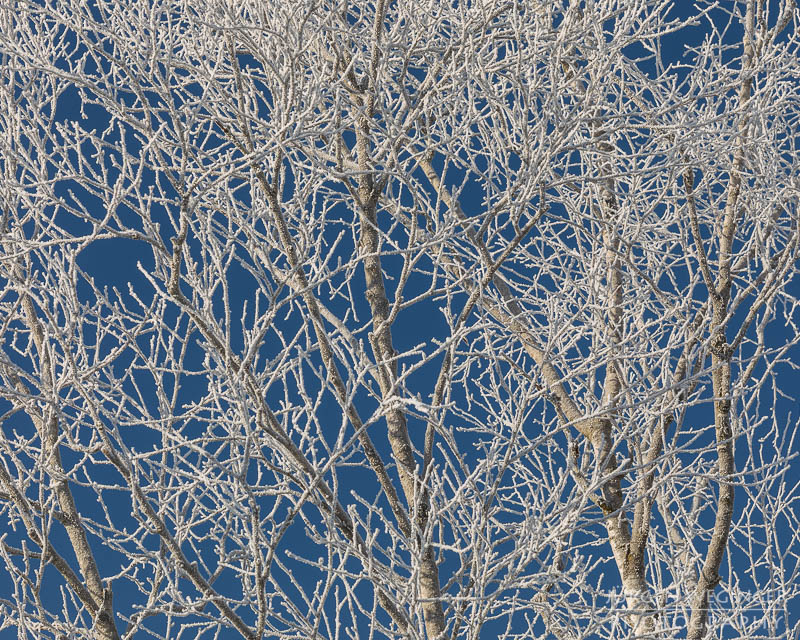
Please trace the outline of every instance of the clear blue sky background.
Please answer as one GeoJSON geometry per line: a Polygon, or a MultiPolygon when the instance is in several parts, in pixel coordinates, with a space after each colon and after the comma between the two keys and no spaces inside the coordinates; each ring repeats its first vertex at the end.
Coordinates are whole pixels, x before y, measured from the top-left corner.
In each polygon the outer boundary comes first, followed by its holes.
{"type": "MultiPolygon", "coordinates": [[[[142,244],[124,240],[109,240],[95,243],[83,251],[79,261],[82,268],[94,277],[98,286],[118,287],[124,296],[128,286],[147,292],[152,291],[136,265],[152,265],[150,250],[142,244]]],[[[438,316],[432,306],[416,308],[413,316],[398,324],[394,338],[399,351],[419,342],[421,333],[427,338],[435,336],[438,316]]],[[[56,113],[56,121],[79,120],[84,127],[102,130],[108,125],[108,117],[96,108],[87,108],[83,119],[77,90],[64,94],[59,101],[56,113]]],[[[708,32],[706,26],[701,24],[667,37],[662,41],[664,64],[670,64],[680,60],[688,46],[699,44],[708,32]]],[[[111,573],[124,559],[113,553],[96,546],[95,550],[102,573],[111,573]]],[[[136,596],[130,585],[115,584],[115,609],[128,610],[129,604],[136,596]]],[[[231,278],[233,305],[249,297],[250,289],[240,285],[248,283],[246,276],[238,279],[234,270],[231,278]]],[[[92,493],[75,487],[74,491],[79,510],[88,513],[97,505],[92,493]]],[[[8,432],[13,429],[28,430],[33,428],[18,414],[4,422],[3,429],[8,432]]],[[[69,549],[69,543],[60,527],[53,527],[52,534],[56,548],[69,549]]],[[[783,399],[775,408],[778,412],[792,412],[795,416],[800,409],[796,401],[783,399]]],[[[479,184],[473,182],[464,193],[466,202],[473,198],[478,204],[482,197],[479,184]]],[[[674,16],[693,14],[690,2],[676,2],[674,16]]],[[[429,372],[437,371],[433,366],[420,374],[420,388],[429,389],[432,385],[429,372]]],[[[203,354],[199,348],[187,356],[187,363],[192,366],[199,366],[203,354]]],[[[143,433],[142,449],[157,445],[156,433],[143,433]]],[[[348,476],[349,486],[342,487],[344,491],[361,488],[358,472],[348,476]]],[[[747,559],[739,552],[733,551],[725,562],[743,562],[747,559]]],[[[340,411],[331,399],[322,407],[338,417],[340,411]]],[[[317,579],[314,571],[297,566],[299,576],[305,572],[308,579],[317,579]]],[[[14,599],[7,586],[0,586],[0,598],[14,599]]],[[[124,513],[128,506],[126,500],[109,506],[124,513]]],[[[190,381],[182,392],[188,401],[194,393],[190,381]]],[[[338,248],[345,256],[353,250],[346,241],[338,248]]],[[[73,185],[62,183],[57,189],[65,196],[73,185]]],[[[735,27],[727,32],[733,41],[741,35],[735,27]]],[[[61,216],[57,219],[66,226],[76,224],[67,217],[61,216]]],[[[17,636],[12,630],[0,634],[0,640],[17,636]]],[[[792,380],[796,374],[786,366],[783,375],[792,380]]],[[[411,429],[422,429],[422,422],[411,420],[411,429]]],[[[794,293],[800,298],[800,283],[794,282],[794,293]]],[[[46,599],[52,586],[45,584],[43,595],[46,599]]],[[[611,556],[607,545],[598,552],[611,556]]],[[[362,478],[370,485],[374,484],[366,473],[362,478]]],[[[123,631],[126,625],[118,618],[118,628],[123,631]]],[[[774,339],[779,342],[786,337],[776,334],[774,339]]],[[[69,464],[69,454],[65,451],[65,464],[69,464]]],[[[0,524],[0,535],[7,530],[0,524]]],[[[384,443],[375,441],[380,446],[385,451],[384,443]]],[[[224,637],[235,637],[232,631],[224,637]]],[[[115,476],[115,472],[109,472],[109,478],[115,476]]],[[[201,392],[202,382],[200,386],[194,391],[201,392]]],[[[71,231],[80,231],[76,225],[71,231]]],[[[161,623],[153,621],[155,628],[161,623]]],[[[53,579],[52,585],[61,582],[53,579]]],[[[685,73],[678,69],[677,74],[685,73]]]]}

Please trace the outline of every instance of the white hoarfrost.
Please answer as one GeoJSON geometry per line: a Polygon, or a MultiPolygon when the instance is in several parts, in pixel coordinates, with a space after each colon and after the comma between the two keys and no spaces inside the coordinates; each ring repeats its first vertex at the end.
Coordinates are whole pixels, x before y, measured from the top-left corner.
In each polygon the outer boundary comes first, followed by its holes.
{"type": "Polygon", "coordinates": [[[796,638],[800,634],[797,506],[798,220],[800,216],[800,15],[792,0],[723,1],[294,0],[13,0],[0,7],[0,636],[34,639],[347,638],[436,639],[796,638]]]}

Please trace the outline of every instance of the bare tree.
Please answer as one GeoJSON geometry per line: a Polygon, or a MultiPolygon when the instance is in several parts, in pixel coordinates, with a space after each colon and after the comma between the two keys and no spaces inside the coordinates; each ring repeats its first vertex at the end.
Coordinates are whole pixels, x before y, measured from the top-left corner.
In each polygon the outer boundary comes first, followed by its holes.
{"type": "Polygon", "coordinates": [[[0,626],[25,638],[614,638],[799,637],[798,592],[797,450],[798,260],[800,197],[800,15],[793,0],[700,1],[690,10],[665,0],[510,1],[348,0],[9,0],[0,7],[2,273],[0,492],[0,626]]]}

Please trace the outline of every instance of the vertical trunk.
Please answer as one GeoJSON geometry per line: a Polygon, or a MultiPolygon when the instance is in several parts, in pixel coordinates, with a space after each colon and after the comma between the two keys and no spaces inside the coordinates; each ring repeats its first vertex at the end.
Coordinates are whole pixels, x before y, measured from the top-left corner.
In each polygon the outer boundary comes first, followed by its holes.
{"type": "MultiPolygon", "coordinates": [[[[66,530],[87,589],[93,601],[86,603],[95,620],[94,633],[97,640],[118,640],[119,636],[113,619],[112,602],[112,593],[109,587],[104,587],[76,505],[63,466],[59,448],[60,436],[58,415],[53,407],[31,417],[40,436],[51,478],[51,483],[60,509],[64,517],[60,519],[66,530]]],[[[54,378],[53,365],[43,328],[39,320],[33,303],[28,296],[24,296],[22,304],[30,331],[39,357],[40,373],[46,393],[53,393],[54,378]]]]}
{"type": "MultiPolygon", "coordinates": [[[[400,481],[413,522],[417,525],[418,539],[420,543],[419,585],[427,637],[432,640],[443,636],[445,628],[438,569],[432,548],[424,542],[420,535],[427,524],[429,498],[417,473],[417,466],[408,432],[406,417],[399,403],[391,402],[394,395],[397,373],[396,352],[393,347],[389,301],[385,290],[380,254],[380,240],[376,213],[378,194],[370,171],[369,152],[369,118],[365,115],[358,119],[356,149],[361,172],[358,187],[361,229],[360,248],[366,283],[366,296],[372,315],[373,332],[370,337],[379,373],[379,381],[384,402],[388,408],[385,413],[388,440],[397,466],[400,481]]],[[[364,106],[367,114],[372,112],[371,97],[364,106]]]]}
{"type": "Polygon", "coordinates": [[[718,461],[719,493],[716,517],[712,536],[692,600],[692,609],[687,636],[688,640],[700,640],[705,636],[707,624],[709,595],[720,580],[718,573],[725,551],[732,521],[734,501],[734,488],[730,481],[734,470],[731,421],[730,417],[731,403],[731,353],[724,332],[729,286],[721,296],[715,300],[714,317],[716,332],[712,339],[712,349],[713,381],[716,442],[718,461]]]}
{"type": "Polygon", "coordinates": [[[623,338],[623,271],[620,256],[620,244],[618,224],[619,212],[613,168],[610,161],[615,149],[602,125],[602,117],[593,122],[593,136],[601,157],[599,172],[601,177],[599,198],[603,221],[602,238],[606,264],[606,317],[608,325],[607,339],[611,350],[606,366],[606,374],[603,383],[601,405],[607,416],[597,421],[593,431],[592,443],[596,460],[603,474],[613,476],[605,481],[602,489],[604,510],[608,515],[605,524],[629,610],[629,621],[636,635],[654,633],[655,621],[644,565],[644,551],[649,521],[649,510],[636,523],[639,528],[632,534],[625,511],[620,475],[615,475],[617,464],[613,443],[612,422],[616,413],[623,382],[619,351],[623,338]]]}

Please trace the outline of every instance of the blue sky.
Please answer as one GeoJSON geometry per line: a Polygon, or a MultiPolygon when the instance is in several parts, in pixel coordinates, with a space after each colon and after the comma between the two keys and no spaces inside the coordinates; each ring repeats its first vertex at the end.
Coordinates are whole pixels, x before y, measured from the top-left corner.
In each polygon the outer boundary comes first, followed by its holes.
{"type": "MultiPolygon", "coordinates": [[[[161,391],[153,377],[135,369],[145,359],[131,350],[119,356],[111,368],[119,380],[103,380],[136,398],[125,411],[117,414],[126,446],[143,452],[161,447],[161,434],[153,428],[138,427],[132,423],[137,414],[143,419],[164,415],[164,399],[178,386],[173,402],[184,408],[204,397],[214,384],[225,384],[224,376],[192,374],[203,367],[208,350],[202,337],[195,330],[182,353],[180,340],[170,344],[168,334],[152,331],[134,341],[142,353],[169,356],[182,373],[166,375],[161,391]]],[[[136,299],[143,301],[139,312],[146,323],[150,304],[157,306],[147,274],[157,270],[152,251],[145,243],[128,239],[95,240],[78,251],[76,264],[83,272],[76,287],[78,305],[86,305],[79,313],[63,302],[64,317],[82,317],[87,320],[77,333],[90,342],[97,341],[104,331],[102,305],[91,308],[99,293],[108,287],[108,299],[136,308],[136,299]]],[[[271,385],[265,393],[271,406],[315,404],[319,424],[298,426],[298,432],[321,424],[326,419],[338,429],[342,421],[341,412],[323,377],[312,376],[321,366],[320,354],[313,350],[314,334],[300,329],[309,322],[303,307],[284,292],[276,294],[280,310],[273,319],[287,335],[306,345],[306,361],[295,369],[295,378],[271,385]]],[[[103,151],[96,156],[89,139],[78,148],[87,166],[105,177],[111,183],[120,175],[118,148],[125,146],[132,155],[143,155],[146,140],[132,132],[109,127],[110,117],[100,107],[84,104],[76,86],[68,87],[56,100],[54,114],[48,112],[53,106],[43,106],[41,113],[52,128],[77,122],[85,131],[92,131],[103,140],[103,151]]],[[[233,352],[243,349],[246,331],[257,320],[256,307],[263,313],[269,297],[260,282],[241,264],[234,261],[224,266],[226,290],[219,289],[210,299],[219,304],[224,294],[242,318],[223,319],[220,307],[213,307],[213,313],[228,330],[233,352]]],[[[455,308],[464,301],[431,298],[398,315],[394,337],[395,348],[402,353],[416,346],[430,355],[437,351],[436,341],[446,338],[447,325],[443,311],[448,304],[455,308]]],[[[319,515],[310,510],[285,532],[284,577],[292,570],[306,589],[319,577],[318,571],[290,555],[314,557],[323,546],[308,542],[308,529],[322,524],[319,515]],[[297,547],[296,540],[306,541],[297,547]]],[[[357,252],[349,210],[333,208],[313,214],[316,224],[325,224],[319,247],[329,252],[325,259],[332,265],[340,257],[344,265],[357,252]]],[[[451,398],[458,408],[453,413],[453,425],[469,413],[473,424],[474,443],[464,444],[467,464],[477,464],[483,447],[491,447],[491,439],[475,425],[484,420],[488,425],[505,417],[493,414],[494,405],[477,400],[471,405],[458,389],[451,398]]],[[[348,466],[345,460],[335,476],[341,495],[367,513],[372,502],[385,509],[385,502],[378,498],[373,476],[362,468],[348,466]]],[[[612,573],[601,571],[611,558],[607,543],[603,547],[599,509],[585,513],[586,530],[577,535],[573,544],[599,545],[583,557],[591,559],[594,553],[605,562],[591,572],[601,590],[612,591],[619,586],[612,573]]],[[[709,32],[708,24],[699,24],[663,38],[661,58],[665,67],[682,60],[692,65],[692,56],[686,54],[687,47],[699,45],[709,32]]],[[[54,186],[54,196],[85,210],[95,221],[105,214],[102,202],[73,180],[63,177],[54,186]]],[[[330,310],[344,315],[351,303],[346,297],[336,294],[336,287],[344,287],[349,276],[357,290],[363,290],[363,277],[359,271],[342,270],[319,288],[320,294],[330,294],[330,310]]],[[[209,402],[181,424],[186,433],[201,433],[214,418],[219,419],[236,411],[235,399],[231,399],[212,410],[209,402]]],[[[430,401],[430,392],[441,361],[441,352],[407,378],[409,394],[419,393],[422,401],[430,401]]],[[[161,239],[171,248],[176,202],[160,203],[157,197],[145,204],[151,221],[160,223],[161,239]]],[[[79,235],[88,232],[90,225],[56,205],[44,208],[38,215],[54,220],[63,232],[79,235]]],[[[467,215],[480,215],[485,195],[479,179],[473,174],[463,185],[461,200],[467,215]]],[[[137,523],[129,517],[131,506],[129,495],[106,492],[106,505],[116,521],[136,529],[137,523]]],[[[92,517],[99,516],[95,487],[77,480],[72,488],[81,511],[92,517]]],[[[94,549],[102,571],[111,574],[126,562],[125,553],[104,547],[94,538],[94,549]]],[[[116,612],[129,612],[134,602],[142,600],[131,583],[120,579],[114,586],[116,612]]],[[[480,313],[474,314],[471,348],[490,350],[503,341],[490,331],[482,333],[480,313]]],[[[489,386],[504,366],[490,364],[483,369],[474,365],[457,373],[465,379],[489,386]]],[[[800,408],[794,398],[772,397],[772,389],[765,389],[763,403],[770,403],[776,415],[797,417],[800,408]]],[[[232,455],[239,455],[222,429],[213,433],[209,447],[218,461],[226,462],[232,455]]],[[[30,438],[33,428],[20,412],[3,419],[4,437],[11,439],[14,432],[30,438]]],[[[265,373],[286,349],[275,338],[260,349],[256,361],[265,373]]],[[[149,168],[143,167],[141,185],[157,187],[152,193],[175,198],[175,189],[149,168]]],[[[73,389],[65,392],[64,419],[86,418],[79,396],[73,389]]],[[[52,567],[46,570],[42,591],[43,600],[60,600],[60,584],[52,567]]],[[[185,314],[170,306],[163,317],[175,325],[176,335],[190,334],[191,323],[185,314]]],[[[183,460],[167,452],[162,463],[184,468],[191,475],[192,465],[202,462],[202,456],[186,451],[183,460]]],[[[527,436],[535,441],[537,420],[552,420],[553,408],[538,408],[526,417],[527,436]]],[[[138,213],[125,203],[119,209],[119,226],[128,225],[139,231],[145,230],[138,213]]],[[[784,390],[792,390],[795,373],[790,365],[797,357],[793,351],[777,371],[784,390]]],[[[44,273],[48,255],[55,263],[60,259],[57,247],[39,252],[32,260],[32,273],[44,273]]],[[[769,337],[773,345],[794,339],[794,326],[774,324],[769,337]]],[[[369,316],[366,301],[357,294],[350,313],[349,320],[356,326],[369,316]]],[[[208,247],[189,239],[188,255],[201,264],[212,256],[208,247]]],[[[234,204],[241,209],[255,208],[246,180],[242,180],[234,204]]],[[[118,482],[117,473],[108,466],[92,465],[93,481],[118,482]]],[[[410,278],[403,293],[406,298],[425,290],[426,278],[418,272],[410,278]]],[[[363,387],[356,392],[360,410],[368,417],[378,404],[363,387]]],[[[411,417],[408,424],[412,439],[419,447],[425,427],[422,417],[411,417]]],[[[384,220],[387,237],[401,248],[408,234],[401,226],[392,227],[384,220]]],[[[708,394],[704,395],[705,404],[691,409],[686,422],[708,420],[708,394]]],[[[386,260],[387,273],[399,279],[404,264],[400,253],[386,260]]],[[[50,535],[56,548],[69,549],[69,542],[61,527],[53,526],[50,535]]],[[[231,596],[239,592],[240,586],[223,573],[216,585],[231,596]]],[[[796,516],[787,512],[784,528],[774,532],[778,542],[792,540],[789,526],[796,516]]],[[[693,12],[690,3],[675,3],[670,15],[678,19],[693,12]]],[[[83,463],[82,454],[71,453],[68,446],[61,451],[66,465],[83,463]]],[[[449,188],[460,186],[465,172],[456,169],[447,174],[449,188]]],[[[331,446],[339,432],[330,430],[318,444],[316,453],[324,458],[323,440],[331,446]]],[[[216,549],[200,546],[195,549],[197,556],[212,562],[216,549]]],[[[743,552],[733,550],[723,566],[723,579],[728,565],[744,559],[743,552]]],[[[384,438],[373,438],[380,452],[388,459],[390,450],[384,438]]],[[[120,87],[119,101],[134,103],[134,97],[127,87],[120,87]]],[[[423,257],[417,265],[421,272],[434,270],[434,261],[423,257]]],[[[108,333],[97,352],[112,350],[114,335],[108,333]]],[[[680,83],[691,68],[676,66],[672,72],[680,83]]],[[[650,75],[660,72],[652,63],[642,62],[639,69],[650,75]]],[[[709,447],[711,434],[707,431],[692,445],[709,447]]],[[[726,18],[722,11],[714,13],[716,28],[723,29],[726,18]]],[[[225,215],[210,216],[210,223],[225,228],[225,215]]],[[[735,25],[725,32],[732,43],[741,35],[735,25]]],[[[800,282],[794,277],[789,291],[800,297],[800,282]]],[[[524,361],[518,346],[508,345],[514,359],[524,361]]],[[[40,279],[37,284],[47,300],[48,280],[40,279]]],[[[455,557],[442,562],[442,575],[446,575],[455,557]]],[[[702,515],[703,522],[710,526],[714,516],[709,510],[702,515]]],[[[246,476],[253,481],[260,471],[255,464],[246,476]]],[[[557,202],[551,207],[553,216],[564,215],[557,202]]],[[[230,255],[247,250],[243,244],[230,248],[230,255]]],[[[0,588],[0,598],[13,600],[13,594],[0,588]]],[[[212,287],[214,275],[213,269],[203,274],[212,287]]],[[[0,638],[14,637],[14,630],[0,631],[0,638]]],[[[433,161],[438,169],[445,165],[441,155],[433,161]]],[[[292,174],[287,174],[286,190],[292,190],[292,174]]],[[[277,521],[286,513],[282,506],[274,514],[277,521]]],[[[544,556],[531,562],[532,566],[552,559],[544,556]]],[[[737,459],[744,460],[746,449],[737,449],[737,459]]],[[[254,227],[268,236],[270,231],[254,222],[254,227]]],[[[215,523],[204,523],[197,530],[212,529],[215,523]]],[[[510,395],[523,392],[521,385],[509,390],[510,395]]],[[[104,406],[110,419],[115,414],[112,406],[104,406]]],[[[83,55],[80,46],[72,55],[73,60],[83,55]]],[[[19,366],[30,366],[24,357],[18,357],[19,366]]],[[[369,586],[359,585],[368,601],[369,586]]],[[[332,611],[336,607],[333,598],[325,606],[332,611]]],[[[163,622],[156,618],[151,623],[156,630],[163,622]]],[[[727,54],[733,59],[740,54],[734,48],[727,54]]],[[[20,535],[8,529],[9,541],[20,535]]],[[[153,463],[146,472],[155,473],[158,467],[153,463]]],[[[769,451],[772,443],[756,443],[769,451]]],[[[796,465],[786,481],[791,485],[796,465]]],[[[158,103],[159,97],[148,94],[151,101],[158,103]]],[[[36,486],[30,486],[31,498],[36,494],[36,486]]],[[[210,147],[217,142],[213,137],[207,140],[210,147]]],[[[35,227],[34,222],[28,222],[25,230],[35,227]]],[[[758,569],[766,579],[765,566],[758,569]]],[[[118,618],[119,629],[124,629],[124,623],[118,618]]],[[[485,633],[493,633],[489,622],[485,633]]],[[[506,514],[510,523],[516,516],[506,514]]],[[[4,336],[7,346],[12,338],[4,336]]],[[[253,266],[258,259],[250,257],[253,266]]],[[[356,458],[356,448],[350,455],[356,458]]]]}

